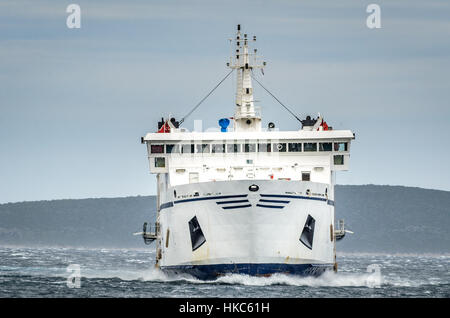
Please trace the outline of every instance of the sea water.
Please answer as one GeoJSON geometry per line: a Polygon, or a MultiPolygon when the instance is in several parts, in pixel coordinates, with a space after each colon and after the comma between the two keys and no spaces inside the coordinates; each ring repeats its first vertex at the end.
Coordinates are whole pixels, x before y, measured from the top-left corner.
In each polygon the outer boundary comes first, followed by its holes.
{"type": "Polygon", "coordinates": [[[169,276],[154,268],[155,248],[138,249],[45,248],[0,247],[0,297],[228,297],[287,297],[291,298],[320,297],[450,297],[450,255],[434,255],[338,253],[337,258],[340,267],[337,273],[327,272],[319,277],[302,277],[280,274],[276,274],[269,277],[255,277],[244,275],[232,274],[221,277],[213,281],[202,281],[186,275],[169,276]]]}

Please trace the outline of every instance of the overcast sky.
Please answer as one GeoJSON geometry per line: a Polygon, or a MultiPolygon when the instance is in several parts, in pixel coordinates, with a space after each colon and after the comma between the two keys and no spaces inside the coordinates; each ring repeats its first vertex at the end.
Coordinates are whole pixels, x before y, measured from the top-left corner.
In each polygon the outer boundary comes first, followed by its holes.
{"type": "MultiPolygon", "coordinates": [[[[386,184],[450,190],[450,73],[450,1],[242,1],[139,1],[135,0],[109,1],[41,1],[1,0],[0,8],[0,203],[29,200],[146,195],[155,193],[155,177],[149,174],[145,147],[138,142],[145,133],[155,131],[160,118],[169,114],[181,119],[228,71],[225,65],[230,53],[229,37],[234,36],[236,24],[240,23],[244,32],[258,37],[257,48],[268,64],[261,82],[301,117],[320,112],[334,129],[351,129],[357,134],[352,146],[350,171],[338,173],[337,184],[386,184]],[[366,6],[375,2],[381,6],[381,29],[368,29],[366,6]],[[66,7],[73,2],[81,6],[81,29],[68,29],[66,7]]],[[[202,119],[205,127],[217,127],[217,120],[234,112],[234,80],[228,79],[185,123],[185,128],[192,129],[194,119],[202,119]]],[[[255,84],[255,96],[263,110],[263,126],[271,121],[284,130],[299,130],[299,123],[255,84]]]]}

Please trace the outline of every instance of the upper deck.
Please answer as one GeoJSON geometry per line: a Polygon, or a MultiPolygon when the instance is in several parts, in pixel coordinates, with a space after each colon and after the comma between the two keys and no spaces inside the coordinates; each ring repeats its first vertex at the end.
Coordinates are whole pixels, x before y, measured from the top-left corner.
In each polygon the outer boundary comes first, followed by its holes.
{"type": "Polygon", "coordinates": [[[237,132],[233,131],[227,132],[179,132],[175,131],[170,133],[147,133],[143,140],[146,142],[169,141],[215,141],[224,140],[228,141],[233,140],[289,140],[293,139],[310,140],[333,139],[354,139],[354,134],[349,130],[329,130],[317,131],[300,130],[296,131],[266,131],[244,132],[237,132]]]}
{"type": "Polygon", "coordinates": [[[171,186],[189,183],[230,180],[269,179],[300,180],[327,183],[331,183],[331,171],[349,170],[350,144],[355,135],[350,130],[310,131],[295,131],[235,132],[189,132],[149,133],[141,141],[147,144],[150,172],[155,173],[168,173],[171,186]]]}

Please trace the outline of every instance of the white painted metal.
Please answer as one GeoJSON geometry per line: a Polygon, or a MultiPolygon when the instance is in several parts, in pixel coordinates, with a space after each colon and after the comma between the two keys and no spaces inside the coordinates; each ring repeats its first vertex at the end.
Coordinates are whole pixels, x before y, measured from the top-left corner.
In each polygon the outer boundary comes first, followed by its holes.
{"type": "MultiPolygon", "coordinates": [[[[163,248],[161,266],[245,263],[324,264],[334,264],[333,243],[330,239],[330,226],[334,221],[334,208],[325,201],[294,199],[282,199],[290,201],[283,209],[276,209],[257,207],[255,203],[249,208],[225,210],[215,202],[225,201],[218,199],[175,204],[172,208],[162,209],[160,220],[163,234],[169,227],[171,235],[169,247],[165,249],[165,237],[161,237],[163,248]],[[308,214],[316,218],[314,244],[312,251],[298,241],[308,214]],[[188,223],[196,215],[206,239],[205,244],[193,252],[191,245],[188,223]]],[[[213,182],[183,185],[169,188],[166,194],[167,203],[184,198],[194,198],[194,193],[198,192],[200,197],[207,195],[237,195],[249,193],[248,188],[252,183],[257,183],[261,189],[255,195],[256,203],[261,199],[260,194],[285,193],[305,195],[307,189],[316,194],[321,194],[320,198],[324,198],[325,189],[331,185],[312,182],[272,181],[255,181],[243,180],[237,181],[213,182]],[[173,190],[176,190],[177,198],[173,198],[173,190]]]]}
{"type": "Polygon", "coordinates": [[[167,134],[157,133],[147,133],[143,140],[149,142],[164,141],[188,141],[192,140],[197,141],[239,140],[295,140],[299,139],[306,140],[335,139],[354,139],[353,133],[349,130],[310,131],[304,130],[297,131],[273,131],[247,132],[228,132],[224,133],[220,132],[172,132],[167,134]]]}
{"type": "Polygon", "coordinates": [[[234,57],[231,57],[231,63],[229,67],[236,70],[237,75],[236,96],[236,105],[234,119],[234,131],[261,131],[261,116],[259,108],[256,108],[254,104],[253,89],[251,77],[251,73],[254,68],[263,68],[264,65],[257,62],[256,51],[253,53],[249,52],[249,39],[247,38],[247,34],[242,35],[239,28],[238,29],[235,40],[236,46],[236,52],[234,57]]]}

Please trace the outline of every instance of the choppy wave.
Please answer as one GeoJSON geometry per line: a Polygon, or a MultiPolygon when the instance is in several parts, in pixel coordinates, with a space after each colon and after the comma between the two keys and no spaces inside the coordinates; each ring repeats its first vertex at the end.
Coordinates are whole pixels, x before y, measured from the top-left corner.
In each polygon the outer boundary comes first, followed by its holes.
{"type": "MultiPolygon", "coordinates": [[[[382,275],[375,272],[371,273],[337,273],[329,271],[317,277],[306,277],[284,274],[276,274],[266,277],[262,277],[239,274],[228,274],[213,280],[206,281],[197,279],[187,274],[168,274],[156,268],[145,270],[115,270],[83,269],[81,277],[88,279],[118,279],[126,281],[160,282],[164,283],[183,282],[194,284],[218,284],[250,286],[268,286],[275,285],[298,286],[323,287],[366,287],[373,288],[380,287],[384,282],[382,275]]],[[[61,272],[55,275],[64,277],[67,275],[61,272]]]]}
{"type": "Polygon", "coordinates": [[[167,274],[160,270],[154,269],[145,271],[100,271],[84,273],[83,277],[92,279],[97,278],[101,279],[110,278],[115,278],[127,281],[138,280],[149,282],[186,282],[194,284],[221,284],[251,286],[265,286],[276,285],[299,286],[322,287],[365,287],[374,288],[379,287],[383,284],[383,280],[382,276],[375,273],[353,273],[355,274],[327,272],[318,277],[305,277],[283,274],[275,274],[268,277],[261,277],[238,274],[230,274],[222,276],[214,280],[206,281],[197,279],[189,275],[179,275],[167,274]]]}
{"type": "Polygon", "coordinates": [[[398,255],[376,255],[372,254],[346,255],[339,258],[339,272],[326,272],[318,277],[304,277],[282,274],[275,274],[269,277],[259,277],[237,274],[229,274],[210,281],[202,281],[187,275],[179,275],[167,274],[154,267],[154,252],[146,250],[40,249],[0,248],[0,297],[32,297],[36,295],[50,295],[84,297],[106,296],[117,297],[156,297],[305,297],[397,297],[450,297],[450,256],[398,255]],[[69,274],[67,270],[69,264],[79,264],[82,287],[78,290],[68,289],[66,283],[69,274]]]}

